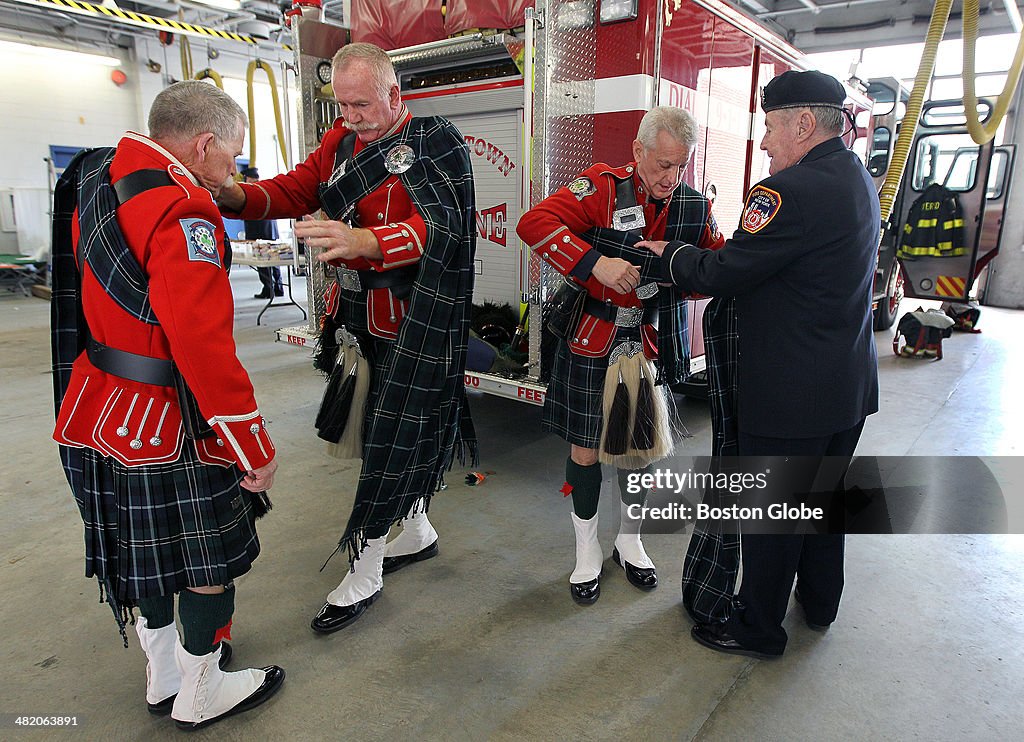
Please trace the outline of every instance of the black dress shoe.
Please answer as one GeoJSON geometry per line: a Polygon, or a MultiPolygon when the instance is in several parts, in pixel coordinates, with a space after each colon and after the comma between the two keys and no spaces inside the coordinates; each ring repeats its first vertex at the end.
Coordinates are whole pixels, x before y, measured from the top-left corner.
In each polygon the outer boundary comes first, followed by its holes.
{"type": "Polygon", "coordinates": [[[417,562],[423,561],[437,556],[439,552],[436,538],[434,542],[416,553],[383,558],[382,574],[388,574],[396,571],[407,565],[417,562]]]}
{"type": "MultiPolygon", "coordinates": [[[[652,590],[658,586],[658,578],[655,568],[639,568],[633,565],[628,562],[624,562],[624,569],[628,581],[637,588],[644,590],[652,590]]],[[[617,549],[614,547],[612,557],[614,562],[621,567],[623,562],[617,549]]]]}
{"type": "Polygon", "coordinates": [[[805,624],[809,629],[819,632],[826,632],[830,628],[830,624],[818,624],[811,621],[807,618],[806,610],[803,603],[799,588],[797,588],[794,593],[794,597],[796,602],[804,611],[805,624]]]}
{"type": "Polygon", "coordinates": [[[699,643],[708,648],[724,653],[764,659],[771,659],[778,658],[782,654],[769,654],[746,648],[725,631],[724,624],[695,624],[691,631],[691,636],[699,643]]]}
{"type": "Polygon", "coordinates": [[[600,577],[581,583],[570,583],[570,591],[573,601],[580,605],[590,605],[596,602],[600,595],[600,577]]]}
{"type": "Polygon", "coordinates": [[[283,297],[284,293],[283,289],[279,288],[275,288],[273,296],[278,297],[283,297]]]}
{"type": "MultiPolygon", "coordinates": [[[[157,703],[153,704],[147,702],[147,709],[152,715],[164,716],[170,713],[177,693],[157,703]]],[[[218,665],[222,670],[226,668],[232,656],[232,647],[225,641],[221,641],[221,654],[218,665]]]]}
{"type": "Polygon", "coordinates": [[[260,705],[274,695],[280,688],[285,677],[285,671],[280,667],[275,665],[262,668],[266,674],[265,680],[252,694],[221,715],[208,719],[196,722],[188,722],[175,720],[177,727],[185,731],[192,731],[203,728],[226,718],[252,709],[260,705]]]}
{"type": "Polygon", "coordinates": [[[371,604],[381,595],[381,589],[369,597],[347,606],[336,606],[329,603],[325,604],[311,622],[311,628],[318,633],[327,634],[337,631],[347,626],[360,618],[371,604]]]}
{"type": "Polygon", "coordinates": [[[254,295],[253,299],[270,299],[273,295],[270,293],[265,292],[261,292],[254,295]]]}

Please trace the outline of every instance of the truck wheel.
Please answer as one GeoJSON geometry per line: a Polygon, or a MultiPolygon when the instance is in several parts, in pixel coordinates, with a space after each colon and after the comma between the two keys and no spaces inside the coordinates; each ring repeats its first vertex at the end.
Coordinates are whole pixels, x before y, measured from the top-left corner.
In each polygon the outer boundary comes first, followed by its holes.
{"type": "Polygon", "coordinates": [[[904,296],[904,280],[899,261],[895,259],[889,270],[889,274],[886,283],[886,295],[880,299],[875,314],[875,330],[888,330],[895,321],[899,308],[900,303],[904,296]]]}

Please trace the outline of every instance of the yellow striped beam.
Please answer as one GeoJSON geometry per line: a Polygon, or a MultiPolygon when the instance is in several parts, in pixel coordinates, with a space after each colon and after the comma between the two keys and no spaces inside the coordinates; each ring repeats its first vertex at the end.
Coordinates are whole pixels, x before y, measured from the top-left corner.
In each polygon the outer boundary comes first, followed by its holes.
{"type": "Polygon", "coordinates": [[[105,19],[126,25],[209,39],[221,39],[254,45],[258,45],[258,40],[251,36],[186,23],[175,20],[148,15],[76,0],[15,0],[21,3],[91,17],[95,19],[105,19]]]}

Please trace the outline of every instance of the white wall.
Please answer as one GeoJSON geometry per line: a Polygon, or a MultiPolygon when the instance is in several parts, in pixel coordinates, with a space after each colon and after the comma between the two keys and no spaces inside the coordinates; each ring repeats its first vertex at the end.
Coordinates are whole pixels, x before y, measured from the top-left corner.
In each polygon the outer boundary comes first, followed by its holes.
{"type": "Polygon", "coordinates": [[[87,61],[56,65],[36,56],[0,49],[0,118],[3,134],[0,138],[0,187],[26,187],[45,188],[49,185],[45,158],[49,157],[49,145],[100,146],[112,144],[120,132],[139,127],[136,83],[132,74],[124,86],[118,87],[110,79],[112,68],[87,61]]]}
{"type": "MultiPolygon", "coordinates": [[[[30,189],[34,193],[50,187],[46,162],[50,145],[85,147],[114,145],[127,129],[146,133],[146,120],[152,100],[164,86],[168,76],[182,78],[179,47],[175,44],[166,49],[155,42],[140,41],[135,53],[123,52],[121,69],[127,76],[127,82],[119,87],[109,78],[113,68],[83,59],[72,63],[53,63],[34,54],[0,48],[0,164],[0,189],[30,189]],[[164,66],[160,73],[150,72],[144,64],[150,57],[164,66]]],[[[257,164],[263,177],[270,177],[284,169],[277,146],[271,94],[265,73],[256,70],[254,92],[257,150],[257,164]]],[[[226,91],[246,110],[246,67],[256,51],[243,43],[223,47],[217,60],[207,60],[206,45],[192,41],[193,68],[197,71],[209,66],[223,76],[226,91]]],[[[18,221],[48,225],[48,198],[18,198],[33,211],[18,221]]],[[[0,232],[0,251],[33,253],[38,245],[17,245],[13,233],[0,232]]],[[[281,81],[280,58],[291,58],[284,50],[278,55],[266,54],[262,57],[273,69],[280,97],[281,81]]],[[[290,90],[293,140],[292,151],[296,151],[294,118],[296,93],[290,90]]],[[[242,157],[248,158],[249,145],[247,136],[242,157]]],[[[287,234],[287,222],[280,222],[279,229],[287,234]]]]}

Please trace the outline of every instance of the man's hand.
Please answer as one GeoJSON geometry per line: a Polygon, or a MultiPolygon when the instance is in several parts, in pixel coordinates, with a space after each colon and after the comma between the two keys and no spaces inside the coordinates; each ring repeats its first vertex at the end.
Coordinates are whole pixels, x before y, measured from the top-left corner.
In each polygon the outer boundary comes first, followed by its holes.
{"type": "Polygon", "coordinates": [[[233,212],[240,212],[244,207],[246,203],[246,196],[244,191],[233,177],[229,177],[223,184],[216,196],[216,202],[219,207],[225,210],[233,212]]]}
{"type": "Polygon", "coordinates": [[[656,255],[661,257],[667,244],[667,241],[639,241],[635,246],[640,248],[644,248],[648,249],[656,255]]]}
{"type": "Polygon", "coordinates": [[[272,488],[275,473],[278,467],[277,461],[273,460],[267,464],[247,473],[240,483],[242,487],[252,492],[260,492],[268,490],[272,488]]]}
{"type": "Polygon", "coordinates": [[[297,238],[303,239],[309,248],[324,250],[315,257],[322,262],[328,262],[332,260],[351,260],[359,258],[379,259],[383,257],[377,239],[371,231],[366,229],[353,229],[343,222],[330,220],[316,220],[308,219],[294,222],[294,232],[297,238]]]}
{"type": "Polygon", "coordinates": [[[622,294],[628,294],[638,286],[640,281],[639,267],[634,265],[623,259],[601,256],[594,265],[592,269],[592,274],[601,284],[622,294]]]}

